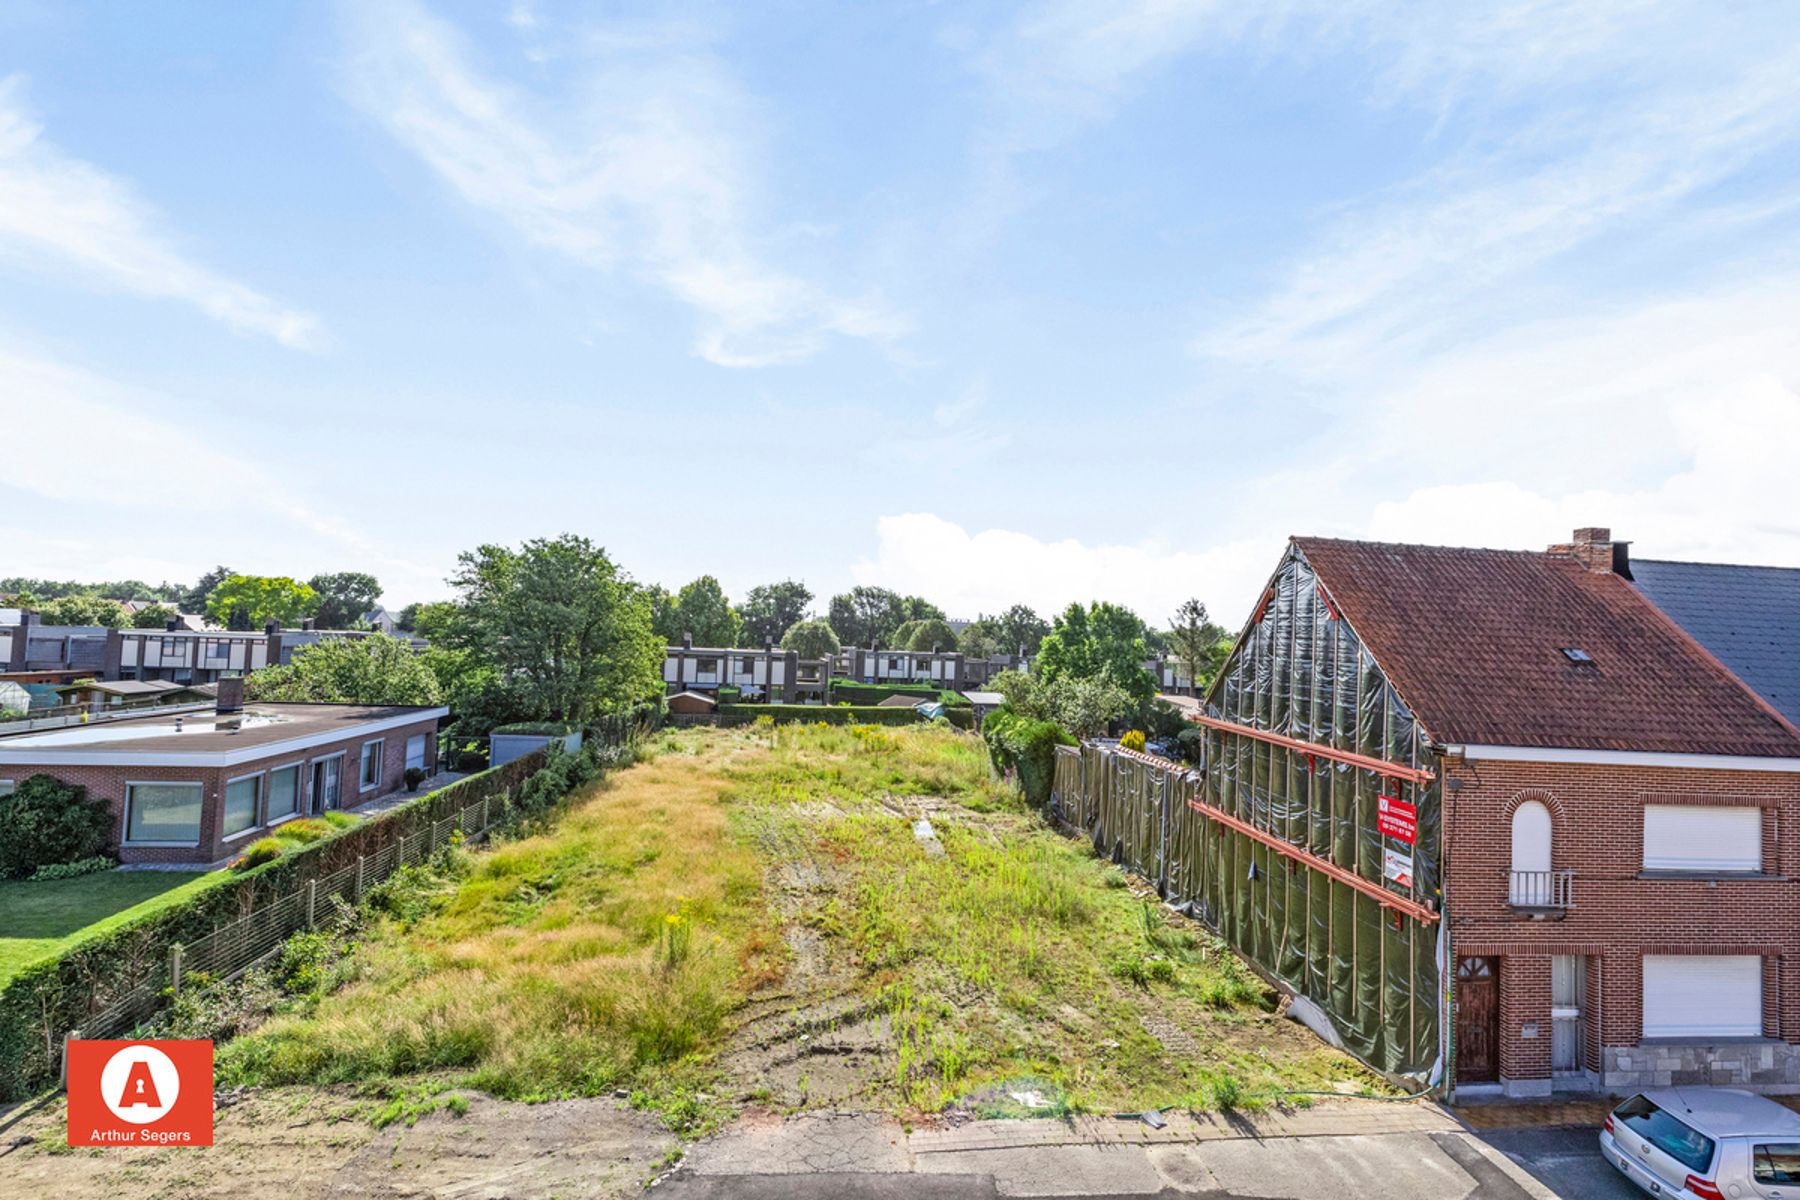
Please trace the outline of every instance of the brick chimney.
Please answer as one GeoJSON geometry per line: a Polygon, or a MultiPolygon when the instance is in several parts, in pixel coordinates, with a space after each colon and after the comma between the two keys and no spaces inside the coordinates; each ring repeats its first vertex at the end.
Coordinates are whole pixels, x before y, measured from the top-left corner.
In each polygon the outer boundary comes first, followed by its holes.
{"type": "Polygon", "coordinates": [[[1574,529],[1571,543],[1549,546],[1549,553],[1571,557],[1580,563],[1587,571],[1604,574],[1618,574],[1630,579],[1628,542],[1613,540],[1610,529],[1605,527],[1583,527],[1574,529]]]}
{"type": "Polygon", "coordinates": [[[693,648],[693,635],[689,632],[683,632],[683,648],[690,650],[693,648]]]}
{"type": "Polygon", "coordinates": [[[244,701],[244,679],[240,676],[221,677],[216,682],[216,714],[223,715],[241,712],[244,701]]]}

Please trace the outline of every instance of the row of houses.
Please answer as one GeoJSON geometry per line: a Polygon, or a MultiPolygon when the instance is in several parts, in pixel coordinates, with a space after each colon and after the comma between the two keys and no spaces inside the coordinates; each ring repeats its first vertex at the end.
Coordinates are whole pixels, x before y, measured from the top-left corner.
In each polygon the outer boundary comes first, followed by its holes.
{"type": "Polygon", "coordinates": [[[1029,662],[1022,656],[1003,655],[985,659],[969,657],[954,651],[913,651],[846,648],[830,659],[803,659],[795,652],[776,647],[771,638],[760,648],[695,647],[689,634],[679,646],[667,646],[662,676],[668,696],[689,692],[715,697],[720,688],[734,688],[745,701],[825,704],[833,677],[869,684],[920,685],[955,691],[980,690],[1004,669],[1023,669],[1029,662]]]}
{"type": "Polygon", "coordinates": [[[1696,1083],[1800,1093],[1800,643],[1800,570],[1635,559],[1606,529],[1588,528],[1541,553],[1292,538],[1229,659],[1193,718],[1206,729],[1203,763],[1183,804],[1208,875],[1195,904],[1252,959],[1296,993],[1321,1030],[1381,1068],[1419,1080],[1517,1096],[1696,1083]]]}
{"type": "Polygon", "coordinates": [[[290,661],[298,650],[326,639],[368,637],[368,632],[314,629],[308,621],[300,629],[283,629],[272,623],[259,631],[186,628],[173,618],[163,630],[113,629],[102,626],[54,626],[41,624],[36,613],[23,612],[16,624],[0,626],[0,678],[42,683],[68,682],[77,677],[109,681],[162,681],[187,685],[205,684],[290,661]]]}

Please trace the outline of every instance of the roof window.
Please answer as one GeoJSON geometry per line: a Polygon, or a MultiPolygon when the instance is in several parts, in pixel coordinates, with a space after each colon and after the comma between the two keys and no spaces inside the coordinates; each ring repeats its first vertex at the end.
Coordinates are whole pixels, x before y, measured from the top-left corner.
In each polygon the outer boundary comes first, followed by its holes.
{"type": "Polygon", "coordinates": [[[1592,665],[1594,660],[1585,650],[1574,647],[1563,647],[1560,652],[1572,663],[1582,665],[1592,665]]]}

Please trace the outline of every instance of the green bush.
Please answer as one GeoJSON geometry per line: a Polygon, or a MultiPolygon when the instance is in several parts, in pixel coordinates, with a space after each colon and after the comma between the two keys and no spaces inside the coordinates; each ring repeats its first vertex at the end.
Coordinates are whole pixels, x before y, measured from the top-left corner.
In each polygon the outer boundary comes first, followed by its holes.
{"type": "Polygon", "coordinates": [[[1147,740],[1145,734],[1139,730],[1130,730],[1121,735],[1120,744],[1121,749],[1143,753],[1145,751],[1147,740]]]}
{"type": "Polygon", "coordinates": [[[40,866],[28,877],[32,881],[47,881],[77,877],[109,870],[117,866],[117,862],[109,855],[102,854],[66,863],[56,863],[40,866]]]}
{"type": "Polygon", "coordinates": [[[988,746],[992,763],[999,773],[1016,772],[1021,789],[1030,803],[1047,807],[1054,779],[1055,746],[1060,745],[1077,745],[1077,740],[1060,726],[1052,722],[1023,717],[1003,706],[989,715],[983,723],[982,735],[988,746]]]}
{"type": "Polygon", "coordinates": [[[1192,764],[1197,764],[1201,761],[1203,748],[1205,743],[1205,730],[1196,726],[1190,725],[1175,735],[1179,759],[1192,764]]]}
{"type": "Polygon", "coordinates": [[[24,779],[10,795],[0,797],[0,878],[25,879],[45,865],[71,863],[98,855],[113,839],[115,821],[106,802],[88,800],[85,787],[67,784],[48,775],[40,774],[24,779]]]}
{"type": "Polygon", "coordinates": [[[247,846],[241,856],[231,864],[231,869],[238,871],[246,871],[277,859],[285,852],[286,844],[276,837],[269,836],[258,839],[247,846]]]}
{"type": "Polygon", "coordinates": [[[543,736],[556,738],[563,737],[576,731],[579,726],[561,722],[519,722],[495,727],[489,732],[500,735],[543,736]]]}

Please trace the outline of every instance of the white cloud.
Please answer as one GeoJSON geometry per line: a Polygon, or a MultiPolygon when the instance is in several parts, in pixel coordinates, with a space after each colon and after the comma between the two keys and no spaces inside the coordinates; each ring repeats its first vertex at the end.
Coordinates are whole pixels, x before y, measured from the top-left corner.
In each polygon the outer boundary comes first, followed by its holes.
{"type": "Polygon", "coordinates": [[[0,254],[58,270],[71,268],[94,285],[188,302],[236,332],[267,336],[294,348],[310,348],[320,341],[318,322],[311,315],[283,306],[260,293],[189,260],[156,227],[156,216],[128,183],[84,161],[68,156],[51,143],[23,105],[23,82],[16,77],[0,81],[0,254]]]}
{"type": "Polygon", "coordinates": [[[874,554],[852,566],[853,581],[927,596],[954,616],[971,618],[1024,602],[1046,616],[1072,603],[1104,600],[1127,605],[1152,624],[1162,625],[1181,602],[1195,595],[1207,603],[1219,623],[1235,626],[1272,571],[1284,543],[1281,537],[1250,537],[1192,550],[1158,545],[1089,545],[1073,538],[1049,542],[1016,530],[988,529],[975,532],[928,512],[880,517],[874,554]]]}
{"type": "Polygon", "coordinates": [[[79,528],[105,528],[110,536],[80,540],[58,537],[56,523],[45,523],[28,542],[7,548],[10,573],[96,579],[102,562],[164,563],[171,577],[226,559],[241,568],[308,574],[299,561],[315,554],[323,570],[345,556],[394,583],[441,589],[442,570],[415,563],[378,545],[365,522],[325,511],[269,469],[267,450],[201,405],[117,383],[95,374],[0,348],[0,414],[9,442],[31,451],[8,456],[0,487],[54,503],[50,510],[79,528]],[[120,554],[106,550],[126,543],[154,545],[155,553],[120,554]],[[156,464],[169,469],[108,469],[107,464],[156,464]]]}
{"type": "Polygon", "coordinates": [[[770,264],[768,249],[753,232],[756,188],[747,148],[756,141],[751,102],[706,49],[661,30],[656,37],[604,36],[589,39],[581,92],[552,99],[537,97],[481,72],[460,32],[416,4],[348,8],[353,49],[347,65],[347,89],[358,105],[473,206],[497,216],[524,238],[596,271],[623,269],[652,283],[703,316],[694,350],[720,366],[751,367],[802,361],[821,351],[832,336],[882,341],[900,336],[908,323],[877,301],[841,298],[795,271],[770,264]]]}

